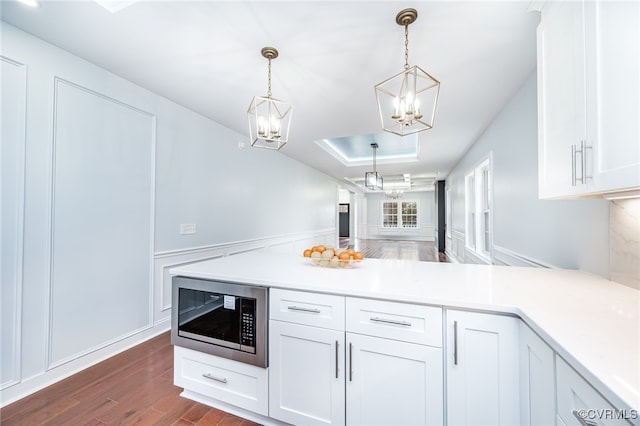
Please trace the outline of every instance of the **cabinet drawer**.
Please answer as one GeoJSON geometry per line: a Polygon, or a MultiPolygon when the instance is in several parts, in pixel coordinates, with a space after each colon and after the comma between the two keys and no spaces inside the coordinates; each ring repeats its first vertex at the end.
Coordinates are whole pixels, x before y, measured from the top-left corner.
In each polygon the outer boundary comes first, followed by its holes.
{"type": "Polygon", "coordinates": [[[561,420],[558,424],[572,425],[591,424],[588,422],[599,425],[632,425],[631,420],[633,415],[632,410],[626,411],[618,411],[569,365],[563,359],[556,355],[556,372],[557,418],[561,420]],[[585,418],[579,419],[581,413],[585,418]]]}
{"type": "Polygon", "coordinates": [[[180,347],[174,346],[174,384],[183,388],[263,415],[268,415],[268,370],[263,368],[226,359],[180,347]]]}
{"type": "Polygon", "coordinates": [[[344,330],[345,318],[345,298],[340,296],[276,289],[270,289],[270,317],[271,319],[337,330],[344,330]]]}
{"type": "Polygon", "coordinates": [[[357,298],[346,298],[346,330],[350,332],[397,340],[438,347],[442,347],[442,308],[357,298]]]}

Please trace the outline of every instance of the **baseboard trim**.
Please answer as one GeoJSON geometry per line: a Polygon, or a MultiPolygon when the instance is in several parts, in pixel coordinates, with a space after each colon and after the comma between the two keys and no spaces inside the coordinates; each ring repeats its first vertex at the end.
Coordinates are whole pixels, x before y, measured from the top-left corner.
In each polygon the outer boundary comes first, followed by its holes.
{"type": "Polygon", "coordinates": [[[75,374],[142,343],[167,331],[170,330],[170,321],[168,317],[167,319],[154,324],[154,326],[134,335],[121,340],[88,354],[46,371],[36,374],[0,391],[0,407],[3,407],[75,374]]]}

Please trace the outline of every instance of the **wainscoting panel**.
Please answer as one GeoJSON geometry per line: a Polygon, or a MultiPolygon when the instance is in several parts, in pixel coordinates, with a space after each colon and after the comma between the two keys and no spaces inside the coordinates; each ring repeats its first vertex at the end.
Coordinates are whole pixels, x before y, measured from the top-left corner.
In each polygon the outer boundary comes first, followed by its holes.
{"type": "Polygon", "coordinates": [[[316,231],[276,236],[245,241],[234,242],[184,250],[161,252],[155,254],[154,265],[154,278],[157,297],[156,302],[155,323],[165,320],[170,316],[171,302],[171,276],[169,272],[171,268],[205,260],[234,255],[250,251],[260,251],[280,253],[284,256],[301,256],[304,249],[320,244],[329,245],[336,245],[336,230],[333,228],[316,231]]]}
{"type": "Polygon", "coordinates": [[[498,246],[494,246],[494,264],[497,265],[532,267],[552,268],[553,266],[527,257],[505,248],[498,246]]]}
{"type": "Polygon", "coordinates": [[[0,337],[0,390],[20,381],[21,338],[21,327],[23,247],[24,193],[26,89],[27,66],[0,55],[1,96],[1,128],[0,163],[1,180],[0,201],[2,208],[0,227],[1,240],[0,289],[0,337]]]}
{"type": "Polygon", "coordinates": [[[424,226],[417,228],[386,228],[374,225],[369,225],[367,228],[367,238],[374,239],[406,240],[419,241],[435,241],[435,226],[424,226]]]}
{"type": "Polygon", "coordinates": [[[48,367],[52,368],[117,341],[152,326],[152,273],[155,152],[155,117],[134,107],[59,78],[54,78],[53,157],[52,176],[50,303],[50,318],[48,367]]]}

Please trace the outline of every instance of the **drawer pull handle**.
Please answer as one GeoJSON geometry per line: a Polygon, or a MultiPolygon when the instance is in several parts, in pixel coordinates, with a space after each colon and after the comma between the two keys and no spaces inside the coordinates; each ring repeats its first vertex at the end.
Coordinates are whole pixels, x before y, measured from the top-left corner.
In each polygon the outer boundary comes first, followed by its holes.
{"type": "Polygon", "coordinates": [[[410,322],[404,321],[393,320],[375,317],[370,317],[370,321],[390,324],[411,327],[412,325],[410,322]]]}
{"type": "Polygon", "coordinates": [[[321,312],[319,309],[315,308],[307,308],[295,306],[288,306],[287,309],[290,310],[295,311],[299,311],[313,313],[319,314],[321,312]]]}
{"type": "Polygon", "coordinates": [[[453,328],[454,326],[454,365],[458,365],[458,334],[457,321],[454,321],[453,328]]]}
{"type": "Polygon", "coordinates": [[[204,373],[206,374],[202,374],[203,377],[222,383],[226,384],[228,382],[226,378],[222,378],[214,376],[208,373],[204,373]]]}
{"type": "Polygon", "coordinates": [[[573,410],[572,413],[582,426],[598,426],[598,423],[594,421],[586,419],[580,416],[579,412],[577,410],[573,410]]]}
{"type": "Polygon", "coordinates": [[[353,346],[351,342],[349,344],[349,380],[351,383],[353,374],[352,362],[352,358],[353,346]]]}
{"type": "Polygon", "coordinates": [[[339,371],[338,367],[339,361],[339,344],[338,340],[336,340],[335,345],[335,365],[336,363],[335,372],[335,378],[338,379],[339,377],[339,371]]]}

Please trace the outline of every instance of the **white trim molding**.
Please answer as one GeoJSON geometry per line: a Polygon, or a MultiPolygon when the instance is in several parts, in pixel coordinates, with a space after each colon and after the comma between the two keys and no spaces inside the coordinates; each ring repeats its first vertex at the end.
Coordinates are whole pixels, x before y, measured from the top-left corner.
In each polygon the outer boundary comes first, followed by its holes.
{"type": "Polygon", "coordinates": [[[494,259],[493,263],[496,265],[515,266],[547,268],[555,268],[555,266],[525,256],[506,248],[494,245],[494,259]]]}
{"type": "Polygon", "coordinates": [[[329,228],[320,230],[280,235],[218,244],[207,246],[160,252],[155,253],[154,260],[154,293],[156,298],[155,321],[162,321],[170,315],[171,303],[171,277],[168,271],[174,267],[196,262],[225,256],[229,256],[249,251],[259,250],[275,252],[293,256],[301,254],[305,248],[320,244],[331,246],[336,245],[336,228],[329,228]]]}
{"type": "Polygon", "coordinates": [[[3,280],[0,299],[3,303],[2,311],[3,331],[7,332],[2,338],[0,358],[3,362],[0,368],[4,368],[0,385],[0,390],[10,387],[20,382],[22,365],[22,309],[24,253],[25,179],[27,92],[27,65],[0,54],[0,62],[4,65],[11,67],[9,72],[5,69],[3,79],[11,79],[12,90],[5,91],[16,96],[4,95],[2,101],[6,114],[15,114],[10,125],[6,124],[10,131],[5,136],[11,134],[10,141],[2,141],[1,157],[6,158],[11,167],[4,167],[2,178],[5,191],[2,200],[3,206],[1,227],[7,225],[1,232],[3,237],[3,248],[0,268],[3,280]]]}

